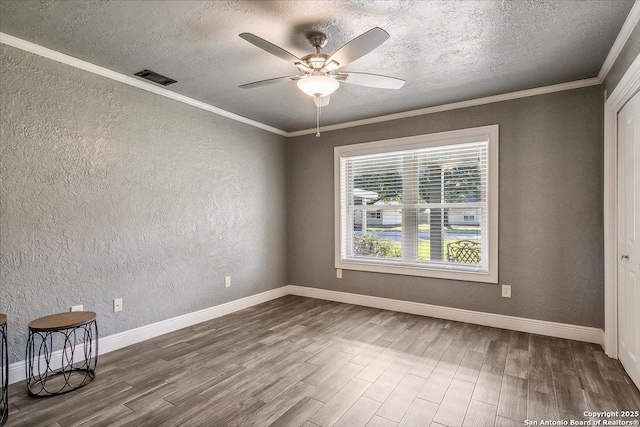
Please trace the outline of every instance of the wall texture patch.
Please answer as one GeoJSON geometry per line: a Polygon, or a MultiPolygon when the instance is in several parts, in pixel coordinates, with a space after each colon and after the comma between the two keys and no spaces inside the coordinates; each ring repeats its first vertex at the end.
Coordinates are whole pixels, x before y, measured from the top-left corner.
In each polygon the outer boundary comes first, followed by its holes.
{"type": "Polygon", "coordinates": [[[2,98],[0,116],[0,311],[9,314],[11,363],[24,358],[27,323],[37,317],[68,310],[71,305],[83,304],[85,310],[97,311],[101,337],[286,285],[287,274],[286,251],[286,147],[285,138],[1,44],[0,59],[2,98]],[[112,313],[112,299],[123,298],[124,312],[112,313]],[[232,276],[232,287],[224,288],[224,276],[232,276]]]}

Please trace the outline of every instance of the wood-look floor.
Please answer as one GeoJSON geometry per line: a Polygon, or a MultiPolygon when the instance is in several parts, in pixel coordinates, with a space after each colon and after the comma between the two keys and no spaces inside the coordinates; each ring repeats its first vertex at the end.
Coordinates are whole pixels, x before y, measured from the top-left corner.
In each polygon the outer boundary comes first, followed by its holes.
{"type": "Polygon", "coordinates": [[[8,426],[171,426],[348,426],[522,426],[525,419],[584,420],[583,412],[640,409],[640,394],[617,361],[608,358],[597,345],[313,299],[289,296],[100,356],[96,380],[81,390],[57,397],[41,399],[27,398],[23,382],[10,386],[10,415],[8,426]]]}

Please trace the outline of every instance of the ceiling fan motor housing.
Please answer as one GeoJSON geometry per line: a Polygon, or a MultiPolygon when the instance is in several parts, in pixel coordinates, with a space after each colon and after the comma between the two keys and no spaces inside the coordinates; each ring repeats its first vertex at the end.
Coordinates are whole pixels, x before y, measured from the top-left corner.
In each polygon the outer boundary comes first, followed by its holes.
{"type": "Polygon", "coordinates": [[[326,61],[329,57],[329,55],[318,53],[307,55],[300,59],[306,62],[311,69],[316,70],[320,70],[324,66],[326,61]]]}
{"type": "Polygon", "coordinates": [[[325,46],[327,42],[327,37],[324,33],[318,32],[315,32],[308,34],[307,38],[310,43],[313,47],[317,49],[317,50],[319,54],[319,50],[325,46]]]}

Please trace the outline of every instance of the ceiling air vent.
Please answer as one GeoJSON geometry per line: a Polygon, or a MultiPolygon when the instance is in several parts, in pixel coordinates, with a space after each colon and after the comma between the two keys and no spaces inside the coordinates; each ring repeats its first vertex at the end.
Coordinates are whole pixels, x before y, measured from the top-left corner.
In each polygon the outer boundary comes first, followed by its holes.
{"type": "Polygon", "coordinates": [[[142,71],[135,73],[135,75],[143,78],[163,86],[167,86],[172,84],[177,83],[177,81],[154,72],[149,70],[142,70],[142,71]]]}

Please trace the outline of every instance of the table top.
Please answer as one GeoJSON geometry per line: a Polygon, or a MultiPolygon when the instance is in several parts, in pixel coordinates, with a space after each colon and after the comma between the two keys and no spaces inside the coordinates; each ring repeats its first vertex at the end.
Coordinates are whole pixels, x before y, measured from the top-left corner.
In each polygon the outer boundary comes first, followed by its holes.
{"type": "Polygon", "coordinates": [[[2,325],[6,323],[7,322],[7,318],[6,314],[1,314],[0,312],[0,325],[2,325]]]}
{"type": "Polygon", "coordinates": [[[37,331],[52,331],[68,329],[86,324],[92,321],[96,318],[96,313],[88,311],[79,311],[75,312],[66,312],[43,317],[32,321],[28,326],[30,330],[37,331]]]}

